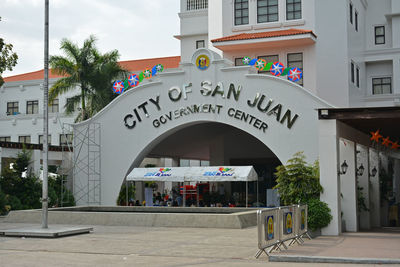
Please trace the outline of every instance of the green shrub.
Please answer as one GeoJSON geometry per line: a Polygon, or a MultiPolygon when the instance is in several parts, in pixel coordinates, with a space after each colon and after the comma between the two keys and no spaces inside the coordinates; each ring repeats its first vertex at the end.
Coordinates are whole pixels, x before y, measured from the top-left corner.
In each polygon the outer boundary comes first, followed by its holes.
{"type": "Polygon", "coordinates": [[[18,197],[11,195],[7,195],[6,198],[6,202],[9,207],[10,205],[11,210],[19,210],[23,209],[23,205],[21,203],[20,199],[18,197]]]}
{"type": "Polygon", "coordinates": [[[328,226],[328,225],[332,219],[332,217],[330,213],[331,211],[327,204],[323,202],[316,198],[312,198],[307,201],[308,207],[308,228],[314,231],[321,228],[328,226]]]}

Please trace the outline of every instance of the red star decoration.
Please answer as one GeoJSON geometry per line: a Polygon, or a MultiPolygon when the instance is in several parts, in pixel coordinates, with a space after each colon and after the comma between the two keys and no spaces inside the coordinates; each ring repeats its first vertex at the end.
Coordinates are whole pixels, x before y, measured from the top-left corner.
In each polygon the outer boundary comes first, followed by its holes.
{"type": "Polygon", "coordinates": [[[379,141],[379,139],[383,137],[383,136],[379,134],[379,131],[381,130],[377,130],[374,134],[374,132],[370,132],[372,136],[370,139],[372,141],[380,142],[379,141]]]}
{"type": "Polygon", "coordinates": [[[389,146],[392,142],[388,139],[390,138],[388,137],[384,139],[383,138],[382,145],[388,146],[387,147],[389,147],[389,146]]]}
{"type": "Polygon", "coordinates": [[[392,144],[391,148],[394,149],[398,149],[400,146],[398,143],[398,141],[394,142],[392,142],[392,144]]]}

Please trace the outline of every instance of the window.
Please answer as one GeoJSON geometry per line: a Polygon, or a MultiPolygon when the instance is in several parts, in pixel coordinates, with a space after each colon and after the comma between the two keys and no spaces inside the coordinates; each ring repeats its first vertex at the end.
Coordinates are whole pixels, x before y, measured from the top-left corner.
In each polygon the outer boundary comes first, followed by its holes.
{"type": "Polygon", "coordinates": [[[26,115],[27,114],[37,114],[38,112],[38,100],[33,100],[35,101],[27,101],[26,115]]]}
{"type": "Polygon", "coordinates": [[[385,27],[383,26],[376,26],[375,29],[375,44],[385,44],[385,27]]]}
{"type": "MultiPolygon", "coordinates": [[[[258,59],[264,59],[267,63],[279,61],[279,56],[277,55],[269,55],[265,56],[259,56],[258,59]]],[[[258,73],[268,73],[269,75],[269,71],[258,71],[258,73]]]]}
{"type": "Polygon", "coordinates": [[[301,0],[286,0],[286,19],[288,20],[301,19],[301,0]]]}
{"type": "Polygon", "coordinates": [[[203,40],[197,40],[196,43],[196,49],[203,48],[205,47],[205,41],[203,40]]]}
{"type": "MultiPolygon", "coordinates": [[[[39,135],[39,144],[43,144],[43,135],[39,135]]],[[[48,135],[48,144],[51,144],[51,135],[48,135]]]]}
{"type": "Polygon", "coordinates": [[[7,115],[15,115],[19,113],[18,108],[18,102],[7,102],[7,115]]]}
{"type": "Polygon", "coordinates": [[[287,55],[287,64],[288,68],[292,68],[296,67],[301,69],[303,72],[303,78],[296,82],[297,83],[303,86],[304,73],[303,64],[303,54],[301,53],[293,53],[287,55]]]}
{"type": "Polygon", "coordinates": [[[48,112],[51,113],[55,113],[59,112],[59,101],[58,99],[54,99],[51,103],[49,102],[48,112]]]}
{"type": "Polygon", "coordinates": [[[19,140],[18,138],[19,143],[30,143],[31,141],[31,137],[29,136],[19,136],[19,140]]]}
{"type": "Polygon", "coordinates": [[[235,0],[234,7],[235,13],[234,18],[235,16],[235,25],[241,25],[248,24],[249,22],[249,15],[248,4],[248,0],[235,0]]]}
{"type": "Polygon", "coordinates": [[[354,83],[354,76],[355,78],[354,73],[354,64],[355,63],[351,62],[351,82],[354,83]]]}
{"type": "Polygon", "coordinates": [[[243,57],[241,58],[235,58],[235,66],[243,66],[244,65],[243,62],[243,57]]]}
{"type": "Polygon", "coordinates": [[[359,89],[360,85],[360,71],[358,67],[356,69],[356,85],[359,89]]]}
{"type": "Polygon", "coordinates": [[[353,24],[353,6],[351,2],[349,6],[350,16],[350,23],[353,24]]]}
{"type": "Polygon", "coordinates": [[[65,145],[70,145],[71,147],[73,140],[73,134],[61,134],[60,137],[60,146],[65,145]]]}
{"type": "Polygon", "coordinates": [[[2,136],[4,137],[0,137],[0,142],[11,142],[11,137],[9,136],[2,136]]]}
{"type": "Polygon", "coordinates": [[[188,11],[192,10],[207,9],[208,7],[208,0],[187,0],[187,9],[188,11]]]}
{"type": "Polygon", "coordinates": [[[355,11],[355,30],[358,31],[358,13],[359,12],[355,11]]]}
{"type": "MultiPolygon", "coordinates": [[[[73,99],[71,98],[67,98],[66,101],[65,109],[67,110],[67,108],[70,104],[71,106],[73,102],[73,99]]],[[[72,112],[76,111],[75,110],[74,106],[72,109],[72,112]]]]}
{"type": "Polygon", "coordinates": [[[258,0],[257,3],[257,22],[260,23],[278,21],[278,0],[258,0]]]}
{"type": "Polygon", "coordinates": [[[385,77],[381,78],[373,78],[372,81],[372,92],[374,95],[379,94],[391,94],[391,77],[385,77]]]}

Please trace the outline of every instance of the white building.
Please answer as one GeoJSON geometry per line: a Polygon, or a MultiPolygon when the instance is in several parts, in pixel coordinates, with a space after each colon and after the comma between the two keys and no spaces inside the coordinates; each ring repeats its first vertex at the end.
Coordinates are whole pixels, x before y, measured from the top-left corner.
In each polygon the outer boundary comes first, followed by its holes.
{"type": "MultiPolygon", "coordinates": [[[[337,114],[332,107],[347,108],[384,107],[397,107],[400,103],[400,2],[396,0],[338,0],[332,1],[308,0],[181,0],[181,10],[179,14],[181,22],[180,34],[175,36],[181,41],[180,65],[117,99],[108,107],[89,121],[75,126],[76,135],[90,125],[100,125],[101,140],[97,144],[102,149],[98,178],[93,186],[83,187],[77,184],[75,189],[88,196],[86,203],[113,204],[116,192],[128,171],[140,164],[144,158],[153,156],[174,158],[171,165],[179,165],[175,159],[185,158],[210,161],[210,165],[253,164],[265,165],[263,177],[264,189],[270,187],[274,166],[284,162],[299,149],[303,149],[311,162],[319,157],[321,164],[321,182],[326,189],[322,197],[331,207],[334,219],[325,234],[337,234],[341,232],[341,221],[345,221],[347,230],[353,231],[388,224],[385,220],[376,219],[370,214],[384,214],[380,209],[379,182],[373,187],[368,185],[373,183],[369,174],[373,167],[388,169],[388,161],[392,161],[395,174],[393,181],[397,202],[400,198],[399,181],[400,165],[399,154],[396,150],[384,151],[369,140],[369,131],[377,130],[380,122],[387,121],[386,117],[364,124],[354,120],[345,121],[342,114],[330,118],[332,113],[337,114]],[[240,124],[241,120],[229,122],[238,115],[211,116],[202,114],[198,119],[186,117],[179,122],[169,122],[167,114],[161,113],[179,110],[192,93],[198,104],[207,104],[197,90],[207,84],[213,89],[219,82],[224,86],[226,94],[230,83],[243,86],[244,96],[268,88],[266,96],[280,102],[300,118],[293,130],[281,129],[272,122],[267,122],[272,136],[260,135],[260,131],[240,124]],[[242,58],[261,58],[269,62],[279,61],[289,68],[296,67],[303,69],[303,79],[297,82],[302,88],[264,72],[258,73],[248,66],[233,68],[228,67],[243,65],[242,58]],[[183,94],[185,99],[159,107],[142,119],[133,119],[137,114],[128,113],[143,103],[147,103],[157,95],[171,100],[177,95],[165,95],[167,88],[179,95],[183,94]],[[361,213],[366,219],[358,220],[356,172],[361,162],[368,171],[359,177],[371,211],[361,213]],[[125,118],[125,126],[141,125],[141,130],[127,132],[123,127],[117,132],[119,121],[111,121],[111,114],[129,114],[125,118]],[[211,60],[209,69],[204,71],[196,70],[196,56],[208,55],[211,60]],[[135,139],[135,144],[122,146],[115,152],[115,145],[109,146],[113,135],[128,143],[129,138],[135,139]],[[109,166],[113,152],[122,153],[124,160],[115,163],[114,170],[109,166]],[[349,164],[349,173],[339,175],[337,169],[345,158],[349,164]],[[244,131],[245,133],[222,127],[224,123],[244,131]],[[230,149],[228,144],[238,145],[239,150],[230,149]],[[126,106],[115,107],[116,103],[131,103],[126,106]],[[219,134],[214,136],[205,134],[211,131],[219,134]],[[257,140],[266,145],[261,150],[257,140]],[[257,138],[248,140],[246,133],[257,138]],[[314,109],[320,108],[320,118],[314,109]],[[345,191],[347,195],[341,199],[340,195],[345,191]],[[196,136],[195,142],[187,136],[196,136]],[[188,127],[205,122],[195,128],[188,127]],[[259,88],[245,88],[251,85],[259,88]],[[255,79],[261,79],[264,83],[260,83],[255,79]],[[289,88],[294,88],[292,96],[289,88]],[[219,54],[220,58],[209,50],[219,54]]],[[[30,114],[0,116],[0,137],[5,141],[24,141],[19,136],[31,135],[31,142],[37,142],[42,128],[40,119],[30,114]]],[[[6,111],[9,103],[18,102],[22,106],[31,107],[30,103],[40,98],[40,81],[6,80],[6,84],[0,89],[0,109],[6,111]]],[[[49,117],[53,119],[52,144],[59,145],[60,122],[69,122],[73,119],[54,114],[49,117]]],[[[222,92],[222,98],[211,103],[223,106],[230,105],[222,92]]],[[[235,111],[243,108],[252,113],[246,103],[234,104],[235,111]]],[[[400,137],[400,133],[395,131],[391,135],[392,145],[400,137]]],[[[77,181],[85,185],[84,177],[77,177],[77,181]]],[[[60,108],[68,96],[59,99],[60,108]]],[[[17,112],[27,113],[24,107],[17,112]]],[[[391,125],[386,124],[385,128],[388,132],[391,125]]],[[[229,190],[234,191],[233,185],[229,190]]]]}
{"type": "Polygon", "coordinates": [[[301,66],[304,72],[303,86],[338,107],[392,106],[400,104],[400,78],[395,74],[399,73],[400,56],[399,52],[400,44],[399,21],[400,3],[395,0],[376,1],[372,0],[332,1],[302,0],[229,0],[223,1],[189,0],[182,1],[179,16],[181,20],[181,34],[175,37],[181,40],[181,54],[183,62],[189,60],[193,50],[204,45],[237,64],[241,64],[240,58],[247,56],[254,58],[265,58],[269,61],[280,61],[288,66],[301,66]]]}

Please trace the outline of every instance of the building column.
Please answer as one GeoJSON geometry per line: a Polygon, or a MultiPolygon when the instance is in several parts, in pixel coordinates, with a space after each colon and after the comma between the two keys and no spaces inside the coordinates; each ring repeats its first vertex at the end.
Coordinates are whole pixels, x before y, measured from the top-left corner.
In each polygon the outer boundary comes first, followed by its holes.
{"type": "MultiPolygon", "coordinates": [[[[395,75],[399,73],[400,73],[400,57],[394,55],[392,63],[393,73],[394,74],[393,77],[392,86],[393,94],[400,94],[400,75],[395,75]]],[[[398,97],[397,100],[395,98],[395,103],[396,105],[400,105],[400,100],[398,97]]],[[[395,33],[399,36],[400,36],[400,33],[395,33]]]]}
{"type": "Polygon", "coordinates": [[[142,181],[135,181],[135,196],[137,201],[138,199],[141,204],[145,199],[144,194],[144,182],[142,181]]]}
{"type": "Polygon", "coordinates": [[[393,169],[394,167],[393,184],[393,190],[395,199],[395,203],[399,203],[400,201],[400,160],[398,159],[394,159],[394,164],[393,169]]]}
{"type": "Polygon", "coordinates": [[[359,225],[360,229],[364,229],[368,230],[371,229],[370,218],[370,210],[369,179],[369,168],[370,170],[369,161],[369,152],[367,147],[357,144],[356,148],[357,150],[357,161],[356,168],[358,168],[362,165],[364,167],[364,171],[361,176],[357,176],[358,182],[358,186],[363,189],[357,192],[359,194],[361,193],[364,198],[364,202],[366,207],[369,211],[359,211],[359,225]]]}
{"type": "Polygon", "coordinates": [[[340,175],[341,191],[341,196],[342,218],[345,223],[345,231],[354,232],[358,232],[357,211],[357,197],[356,174],[356,152],[355,143],[341,138],[339,142],[340,165],[345,159],[348,166],[347,173],[340,175]]]}
{"type": "Polygon", "coordinates": [[[371,225],[372,228],[379,227],[381,226],[380,217],[380,186],[379,173],[380,169],[379,164],[379,156],[378,152],[374,149],[370,148],[369,151],[369,172],[372,173],[372,169],[376,168],[377,172],[374,177],[370,177],[370,213],[372,216],[370,217],[371,225]]]}
{"type": "MultiPolygon", "coordinates": [[[[168,167],[179,167],[180,158],[166,158],[165,161],[165,166],[168,167]]],[[[179,187],[179,183],[177,182],[164,182],[165,184],[165,189],[166,189],[169,194],[175,186],[175,188],[179,187]]],[[[170,197],[172,198],[172,194],[170,197]]]]}
{"type": "Polygon", "coordinates": [[[329,225],[321,230],[323,235],[339,235],[341,232],[341,218],[340,185],[338,171],[339,162],[338,161],[338,148],[337,127],[336,120],[319,120],[319,151],[320,173],[320,182],[324,190],[320,197],[321,201],[326,202],[331,210],[332,219],[329,225]]]}
{"type": "MultiPolygon", "coordinates": [[[[380,222],[383,227],[389,226],[388,216],[389,208],[389,204],[387,200],[383,199],[380,204],[381,204],[380,217],[380,222]]],[[[380,176],[381,176],[384,174],[380,172],[383,171],[386,173],[387,176],[389,173],[389,159],[387,155],[385,153],[381,152],[379,154],[379,158],[380,176]]],[[[381,198],[385,198],[388,196],[381,196],[381,198]]]]}

